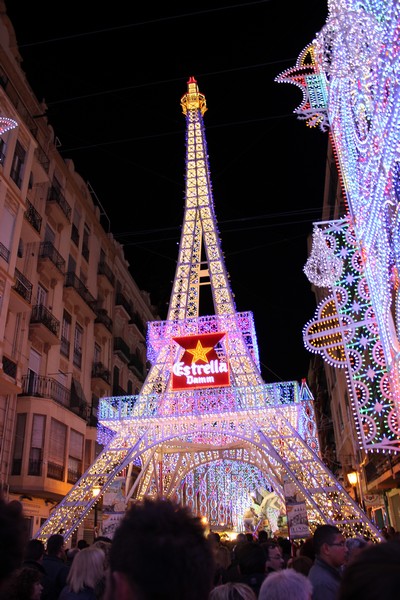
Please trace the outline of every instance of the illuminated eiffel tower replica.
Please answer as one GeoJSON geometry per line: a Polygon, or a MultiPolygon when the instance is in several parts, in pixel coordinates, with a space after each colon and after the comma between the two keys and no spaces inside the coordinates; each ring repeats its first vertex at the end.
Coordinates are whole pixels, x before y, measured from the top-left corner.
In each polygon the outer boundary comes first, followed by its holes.
{"type": "Polygon", "coordinates": [[[266,487],[285,501],[285,485],[289,483],[306,510],[311,532],[320,523],[335,523],[347,536],[362,534],[375,541],[381,539],[378,531],[330,472],[320,458],[313,409],[313,398],[305,382],[285,382],[265,384],[260,373],[257,343],[252,312],[237,313],[219,241],[213,203],[203,116],[206,110],[206,101],[193,77],[189,79],[187,92],[180,101],[187,125],[185,211],[177,265],[167,320],[148,323],[148,359],[152,365],[139,396],[102,398],[99,407],[99,440],[106,444],[102,452],[53,512],[36,536],[45,541],[51,534],[61,532],[68,539],[87,516],[97,501],[123,472],[126,483],[126,498],[133,501],[149,496],[172,498],[203,515],[211,499],[204,490],[192,488],[196,481],[192,477],[191,484],[184,484],[197,468],[215,463],[250,464],[262,474],[266,487]],[[200,290],[208,284],[215,314],[200,316],[200,290]]]}

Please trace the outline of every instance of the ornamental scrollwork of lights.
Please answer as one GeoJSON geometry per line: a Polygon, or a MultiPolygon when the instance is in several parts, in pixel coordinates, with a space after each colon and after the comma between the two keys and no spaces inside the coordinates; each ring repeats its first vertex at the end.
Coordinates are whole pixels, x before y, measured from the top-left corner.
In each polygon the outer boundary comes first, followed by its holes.
{"type": "Polygon", "coordinates": [[[314,227],[311,253],[304,268],[304,271],[310,282],[319,287],[331,287],[341,276],[343,269],[343,260],[335,255],[334,249],[327,239],[322,231],[319,227],[314,227]]]}
{"type": "MultiPolygon", "coordinates": [[[[335,256],[344,263],[343,275],[329,284],[331,294],[319,305],[314,319],[304,328],[304,342],[309,350],[320,353],[332,365],[346,367],[360,444],[367,451],[396,452],[400,451],[400,375],[399,371],[400,351],[400,221],[399,217],[400,189],[400,135],[398,125],[400,121],[400,48],[398,32],[400,25],[400,4],[394,0],[330,0],[327,21],[310,46],[320,87],[319,97],[326,99],[324,127],[329,125],[329,133],[340,174],[348,210],[342,222],[314,225],[327,237],[335,239],[335,256]]],[[[276,80],[298,84],[299,64],[284,73],[276,80]]],[[[305,270],[311,281],[318,269],[313,258],[315,244],[305,270]]],[[[308,82],[304,78],[303,97],[309,97],[308,82]]],[[[298,110],[305,110],[303,118],[308,116],[309,107],[303,103],[298,110]]]]}
{"type": "Polygon", "coordinates": [[[8,131],[13,129],[17,127],[19,125],[18,124],[15,120],[8,117],[2,116],[0,116],[0,135],[2,135],[8,131]]]}
{"type": "MultiPolygon", "coordinates": [[[[188,506],[197,514],[203,514],[212,525],[224,523],[238,531],[242,525],[244,508],[249,508],[251,490],[264,490],[262,514],[275,524],[277,513],[285,504],[285,486],[291,485],[311,531],[320,523],[336,523],[345,536],[362,534],[375,541],[381,539],[381,535],[323,462],[318,441],[312,395],[305,381],[266,384],[261,375],[256,335],[252,312],[237,312],[224,260],[216,223],[203,115],[206,110],[205,96],[200,94],[196,79],[191,77],[180,105],[186,119],[186,153],[185,206],[177,264],[166,321],[147,323],[147,356],[151,366],[139,395],[100,398],[98,440],[105,448],[43,525],[36,537],[44,540],[62,528],[68,538],[119,475],[125,479],[125,503],[156,496],[172,499],[188,506]],[[200,291],[210,291],[214,314],[200,315],[200,291]],[[266,502],[273,491],[276,503],[266,502]],[[99,492],[94,499],[92,491],[95,487],[99,492]]],[[[335,237],[331,235],[326,253],[333,249],[335,237]]]]}

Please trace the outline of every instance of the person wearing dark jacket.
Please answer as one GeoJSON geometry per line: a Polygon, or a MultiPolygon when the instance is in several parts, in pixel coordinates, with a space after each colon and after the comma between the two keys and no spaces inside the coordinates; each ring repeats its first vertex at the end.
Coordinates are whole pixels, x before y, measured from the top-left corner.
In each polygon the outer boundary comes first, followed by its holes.
{"type": "Polygon", "coordinates": [[[27,567],[38,570],[40,574],[42,580],[46,573],[42,563],[43,558],[45,554],[45,548],[44,544],[41,540],[33,538],[34,539],[29,540],[26,546],[24,555],[24,559],[22,563],[22,567],[27,567]]]}
{"type": "Polygon", "coordinates": [[[340,530],[335,526],[329,524],[325,524],[317,527],[314,533],[313,541],[315,552],[315,558],[314,563],[309,572],[308,577],[313,586],[313,591],[312,600],[336,600],[338,593],[341,580],[341,568],[345,562],[347,552],[344,538],[340,530]]]}
{"type": "Polygon", "coordinates": [[[64,537],[60,534],[53,534],[47,539],[46,553],[43,558],[42,564],[45,571],[45,575],[43,579],[43,590],[41,600],[58,600],[61,590],[65,587],[70,566],[66,563],[64,537]]]}

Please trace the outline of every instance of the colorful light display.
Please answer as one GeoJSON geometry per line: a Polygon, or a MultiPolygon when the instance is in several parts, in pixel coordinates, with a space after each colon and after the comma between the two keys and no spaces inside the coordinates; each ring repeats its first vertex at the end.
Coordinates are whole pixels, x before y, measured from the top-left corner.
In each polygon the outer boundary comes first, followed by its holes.
{"type": "Polygon", "coordinates": [[[217,230],[203,119],[207,104],[193,77],[189,79],[187,92],[180,101],[187,123],[186,156],[186,201],[179,253],[167,321],[149,323],[147,338],[148,358],[152,366],[138,396],[104,398],[100,400],[98,441],[105,444],[104,450],[52,514],[37,536],[43,539],[63,527],[68,537],[93,506],[92,488],[99,485],[103,493],[115,478],[133,463],[141,469],[127,493],[127,498],[138,499],[148,496],[173,498],[187,505],[213,523],[223,523],[237,528],[241,527],[244,508],[248,508],[250,492],[255,489],[273,490],[282,499],[283,480],[290,481],[305,504],[311,528],[322,522],[336,523],[346,535],[361,533],[374,540],[380,539],[380,534],[325,466],[320,457],[312,397],[305,381],[265,384],[260,373],[257,343],[252,313],[236,313],[217,230]],[[218,365],[226,365],[230,376],[216,387],[209,385],[175,385],[174,376],[186,367],[204,373],[209,354],[215,371],[218,365]],[[215,315],[199,315],[200,290],[210,285],[215,315]]]}
{"type": "Polygon", "coordinates": [[[360,446],[369,451],[400,451],[400,386],[399,382],[400,338],[400,297],[399,293],[400,225],[399,207],[400,121],[400,47],[399,42],[400,6],[397,1],[369,1],[333,0],[328,3],[329,9],[327,22],[294,68],[284,72],[277,80],[301,85],[304,102],[295,112],[304,119],[309,119],[316,83],[319,90],[317,96],[322,99],[324,119],[312,118],[310,124],[319,126],[325,131],[328,125],[348,205],[348,224],[316,225],[313,238],[313,249],[304,271],[313,283],[331,288],[333,294],[318,308],[316,320],[305,327],[304,336],[306,346],[336,366],[346,367],[360,446]],[[311,55],[314,80],[310,81],[304,73],[303,58],[311,55]],[[344,260],[344,274],[333,272],[332,265],[333,260],[344,260]],[[342,227],[346,234],[339,233],[342,227]]]}

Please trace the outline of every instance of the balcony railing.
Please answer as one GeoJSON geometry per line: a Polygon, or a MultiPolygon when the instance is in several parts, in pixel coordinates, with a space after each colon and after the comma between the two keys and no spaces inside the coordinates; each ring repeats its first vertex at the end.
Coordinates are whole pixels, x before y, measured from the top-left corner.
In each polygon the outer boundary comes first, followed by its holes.
{"type": "Polygon", "coordinates": [[[95,323],[103,324],[111,333],[113,324],[112,320],[109,316],[106,309],[96,309],[96,314],[95,323]]]}
{"type": "Polygon", "coordinates": [[[45,241],[40,244],[39,251],[39,258],[44,259],[48,258],[56,267],[60,272],[60,273],[64,274],[65,268],[65,261],[50,241],[45,241]]]}
{"type": "Polygon", "coordinates": [[[73,353],[73,363],[75,367],[81,368],[82,364],[82,353],[80,349],[74,348],[73,353]]]}
{"type": "Polygon", "coordinates": [[[129,360],[128,368],[134,372],[139,378],[143,380],[144,378],[144,366],[142,362],[136,354],[131,354],[130,357],[130,362],[129,360]]]}
{"type": "Polygon", "coordinates": [[[37,375],[37,374],[30,373],[30,374],[23,377],[22,382],[22,391],[20,395],[25,396],[33,396],[52,399],[62,406],[69,408],[70,406],[70,390],[54,379],[37,375]]]}
{"type": "Polygon", "coordinates": [[[135,313],[131,316],[130,324],[134,324],[144,337],[146,336],[146,328],[142,321],[137,312],[133,312],[135,313]]]}
{"type": "Polygon", "coordinates": [[[121,358],[127,362],[129,362],[130,358],[130,350],[128,344],[120,337],[116,337],[114,340],[114,352],[120,355],[121,358]]]}
{"type": "Polygon", "coordinates": [[[98,275],[104,275],[108,280],[111,284],[113,287],[115,284],[115,277],[110,267],[104,262],[99,262],[98,267],[98,275]]]}
{"type": "Polygon", "coordinates": [[[53,187],[49,188],[47,200],[49,202],[54,202],[59,205],[59,206],[69,221],[71,217],[71,208],[65,198],[63,194],[56,186],[51,186],[53,187]]]}
{"type": "Polygon", "coordinates": [[[111,382],[111,372],[100,362],[94,362],[92,368],[92,378],[99,378],[103,379],[106,383],[110,384],[111,382]]]}
{"type": "Polygon", "coordinates": [[[116,295],[115,305],[118,306],[122,306],[125,310],[131,319],[133,316],[134,312],[132,304],[128,301],[122,293],[118,292],[116,295]]]}
{"type": "Polygon", "coordinates": [[[27,199],[27,208],[24,214],[25,218],[32,226],[39,234],[41,229],[42,218],[38,211],[37,211],[31,203],[27,199]]]}
{"type": "Polygon", "coordinates": [[[0,255],[8,264],[10,256],[10,252],[0,241],[0,255]]]}
{"type": "Polygon", "coordinates": [[[76,291],[80,296],[92,310],[95,304],[95,299],[92,295],[88,290],[82,281],[72,272],[68,272],[65,277],[65,287],[71,287],[76,290],[76,291]]]}
{"type": "Polygon", "coordinates": [[[43,305],[37,305],[33,307],[30,322],[33,323],[41,323],[47,327],[54,335],[58,337],[60,327],[60,323],[48,309],[43,305]]]}
{"type": "Polygon", "coordinates": [[[53,479],[60,481],[64,481],[64,467],[63,465],[48,461],[47,472],[47,477],[53,479]]]}
{"type": "Polygon", "coordinates": [[[16,267],[14,275],[16,280],[13,289],[25,300],[30,304],[32,293],[32,284],[16,267]]]}

